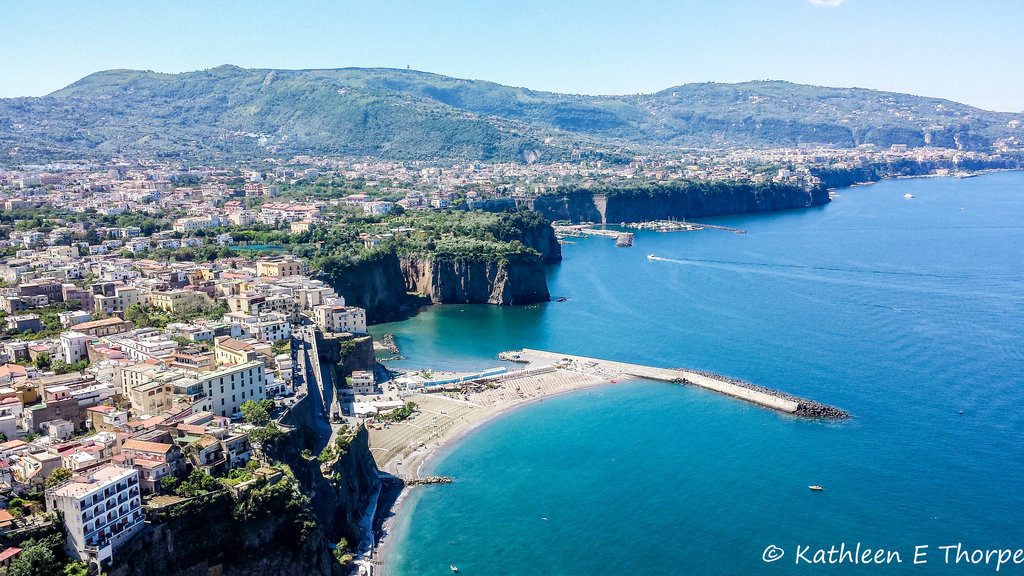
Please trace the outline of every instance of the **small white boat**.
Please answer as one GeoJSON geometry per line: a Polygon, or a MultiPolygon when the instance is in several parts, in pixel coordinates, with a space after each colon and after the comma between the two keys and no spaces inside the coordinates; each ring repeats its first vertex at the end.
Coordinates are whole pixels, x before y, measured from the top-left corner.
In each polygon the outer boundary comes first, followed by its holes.
{"type": "Polygon", "coordinates": [[[458,573],[459,571],[457,567],[454,564],[450,564],[450,570],[454,573],[458,573]]]}
{"type": "Polygon", "coordinates": [[[914,195],[910,193],[907,193],[902,197],[907,198],[914,198],[914,195]]]}
{"type": "Polygon", "coordinates": [[[652,253],[653,254],[648,254],[647,259],[654,259],[655,257],[656,256],[652,253]]]}
{"type": "Polygon", "coordinates": [[[810,484],[809,489],[813,491],[823,491],[824,489],[822,486],[818,485],[811,485],[810,484]]]}

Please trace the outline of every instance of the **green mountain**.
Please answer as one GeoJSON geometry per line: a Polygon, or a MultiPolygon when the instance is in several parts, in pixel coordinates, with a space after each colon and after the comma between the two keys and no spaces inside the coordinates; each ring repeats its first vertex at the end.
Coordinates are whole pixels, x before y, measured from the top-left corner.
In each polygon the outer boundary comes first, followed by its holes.
{"type": "Polygon", "coordinates": [[[885,147],[894,144],[986,150],[999,141],[1016,146],[1024,139],[1024,115],[986,111],[945,100],[861,89],[826,88],[780,82],[712,83],[682,85],[653,94],[605,96],[557,94],[407,70],[383,69],[276,70],[223,67],[179,74],[118,70],[95,73],[43,98],[0,99],[0,164],[16,164],[75,158],[104,159],[119,155],[228,160],[295,153],[364,155],[395,159],[557,160],[567,158],[575,150],[611,158],[652,147],[783,146],[818,143],[849,147],[870,143],[885,147]]]}

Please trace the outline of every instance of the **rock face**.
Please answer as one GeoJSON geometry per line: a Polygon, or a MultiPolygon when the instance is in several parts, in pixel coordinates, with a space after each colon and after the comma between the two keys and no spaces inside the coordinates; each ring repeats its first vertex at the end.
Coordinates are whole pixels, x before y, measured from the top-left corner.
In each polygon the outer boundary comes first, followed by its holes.
{"type": "Polygon", "coordinates": [[[809,191],[795,185],[775,184],[758,185],[746,183],[698,183],[634,189],[601,191],[581,190],[570,190],[560,194],[545,195],[524,201],[526,206],[539,212],[549,219],[610,224],[651,220],[695,218],[809,207],[829,203],[828,192],[820,186],[809,191]]]}
{"type": "Polygon", "coordinates": [[[360,429],[349,445],[347,451],[331,464],[327,474],[316,459],[306,460],[299,455],[305,446],[304,439],[297,435],[277,444],[271,452],[272,456],[288,464],[292,469],[303,492],[310,495],[312,508],[318,523],[328,542],[335,542],[344,537],[352,546],[359,542],[359,521],[379,485],[378,472],[369,450],[367,433],[365,429],[360,429]]]}
{"type": "Polygon", "coordinates": [[[408,302],[403,273],[396,254],[383,252],[358,262],[338,266],[323,270],[324,279],[343,297],[348,305],[366,309],[368,323],[377,323],[395,317],[408,302]]]}
{"type": "Polygon", "coordinates": [[[300,493],[310,497],[304,502],[293,497],[293,489],[262,492],[256,489],[236,498],[227,490],[207,494],[174,506],[159,514],[153,527],[132,539],[118,552],[116,565],[109,573],[115,576],[207,576],[216,572],[228,576],[340,576],[343,572],[328,546],[344,537],[353,545],[359,542],[359,521],[379,485],[376,467],[369,452],[366,431],[360,430],[343,454],[325,472],[316,460],[306,460],[299,455],[305,441],[300,431],[294,431],[269,450],[272,457],[288,464],[294,473],[300,493]]]}
{"type": "Polygon", "coordinates": [[[537,226],[527,230],[521,235],[520,241],[528,247],[538,251],[542,257],[543,264],[554,264],[560,262],[562,258],[561,253],[561,247],[550,223],[546,223],[542,226],[537,226]]]}
{"type": "Polygon", "coordinates": [[[550,299],[543,266],[561,261],[561,248],[550,223],[538,218],[517,218],[517,226],[496,233],[498,241],[518,242],[538,252],[541,257],[522,254],[504,258],[450,258],[427,255],[398,255],[393,252],[377,252],[354,263],[339,264],[323,269],[323,278],[345,299],[346,304],[366,309],[368,323],[377,323],[395,318],[402,310],[424,303],[408,294],[415,293],[428,297],[432,303],[461,303],[528,304],[550,299]]]}
{"type": "Polygon", "coordinates": [[[341,573],[322,533],[317,531],[303,539],[295,523],[281,514],[261,514],[255,519],[236,519],[236,503],[229,491],[222,491],[197,498],[178,506],[168,519],[128,541],[116,554],[117,563],[109,572],[112,576],[149,576],[155,574],[170,576],[205,576],[219,572],[225,576],[331,576],[341,573]]]}
{"type": "Polygon", "coordinates": [[[350,335],[326,335],[317,331],[318,345],[322,363],[333,366],[336,376],[339,381],[350,375],[353,371],[364,370],[373,371],[376,364],[372,340],[369,336],[357,337],[350,335]]]}
{"type": "Polygon", "coordinates": [[[401,266],[405,279],[405,290],[429,296],[433,303],[486,303],[504,305],[525,304],[548,300],[549,294],[541,261],[531,258],[520,258],[503,261],[491,261],[460,259],[446,260],[417,257],[402,257],[401,266]]]}

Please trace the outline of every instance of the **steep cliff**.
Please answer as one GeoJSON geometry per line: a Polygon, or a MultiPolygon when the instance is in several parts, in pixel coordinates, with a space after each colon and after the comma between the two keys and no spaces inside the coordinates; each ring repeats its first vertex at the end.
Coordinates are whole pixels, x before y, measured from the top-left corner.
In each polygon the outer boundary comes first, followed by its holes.
{"type": "Polygon", "coordinates": [[[401,257],[401,266],[406,279],[406,289],[426,295],[435,303],[486,303],[504,305],[533,303],[550,299],[543,268],[540,259],[524,257],[500,261],[460,258],[401,257]]]}
{"type": "Polygon", "coordinates": [[[352,371],[361,370],[373,371],[376,364],[372,340],[369,336],[357,337],[350,335],[326,335],[317,331],[318,345],[322,363],[330,365],[335,369],[336,380],[340,380],[350,375],[352,371]]]}
{"type": "Polygon", "coordinates": [[[617,223],[650,220],[696,218],[799,208],[823,204],[829,201],[827,191],[821,186],[808,191],[799,186],[773,183],[764,184],[713,182],[690,182],[670,185],[655,185],[613,189],[570,189],[547,195],[543,195],[527,201],[527,205],[552,220],[569,220],[575,222],[617,223]]]}
{"type": "Polygon", "coordinates": [[[328,545],[344,538],[354,547],[359,541],[359,522],[379,484],[376,467],[369,452],[366,431],[361,429],[349,443],[344,453],[328,465],[326,474],[317,460],[307,460],[299,456],[308,435],[293,431],[266,450],[272,458],[287,464],[294,476],[285,475],[281,481],[257,484],[237,496],[226,490],[209,493],[150,514],[153,526],[128,542],[116,555],[116,561],[110,572],[113,576],[206,576],[219,570],[224,576],[339,576],[343,571],[328,545]]]}
{"type": "Polygon", "coordinates": [[[306,447],[303,438],[297,436],[275,445],[271,452],[273,456],[288,464],[294,472],[303,492],[310,495],[312,509],[315,513],[318,524],[328,541],[337,542],[344,537],[353,547],[360,541],[359,521],[379,485],[376,466],[369,451],[368,436],[365,429],[360,428],[349,444],[345,452],[329,465],[327,474],[316,459],[308,460],[300,456],[301,450],[306,447]]]}
{"type": "Polygon", "coordinates": [[[347,304],[366,308],[368,322],[372,324],[395,318],[405,309],[424,303],[417,294],[435,303],[469,303],[524,304],[547,300],[549,295],[543,266],[561,261],[561,247],[548,220],[536,212],[514,211],[498,215],[475,213],[450,213],[437,215],[436,220],[448,218],[452,221],[432,224],[436,237],[396,240],[386,248],[379,248],[352,262],[331,261],[322,269],[323,278],[345,298],[347,304]]]}
{"type": "Polygon", "coordinates": [[[377,323],[395,317],[403,307],[410,304],[405,289],[405,280],[397,256],[391,251],[376,251],[355,262],[340,264],[333,264],[322,271],[324,280],[344,297],[347,305],[363,308],[367,311],[367,323],[377,323]]]}
{"type": "Polygon", "coordinates": [[[340,573],[340,567],[332,555],[322,532],[314,521],[307,500],[294,494],[293,483],[286,480],[279,485],[263,486],[238,499],[227,491],[211,493],[177,505],[161,514],[152,528],[133,538],[118,551],[114,565],[109,573],[114,576],[149,576],[155,574],[170,576],[205,576],[220,568],[224,576],[334,576],[340,573]]]}

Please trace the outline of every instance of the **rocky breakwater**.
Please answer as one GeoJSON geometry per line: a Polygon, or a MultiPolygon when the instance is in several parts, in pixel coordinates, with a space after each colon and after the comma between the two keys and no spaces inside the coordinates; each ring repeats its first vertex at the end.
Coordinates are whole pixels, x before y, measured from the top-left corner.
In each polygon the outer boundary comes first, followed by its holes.
{"type": "Polygon", "coordinates": [[[407,256],[401,258],[401,266],[405,280],[405,290],[428,296],[433,303],[486,303],[503,305],[524,304],[546,301],[550,298],[541,258],[537,254],[523,253],[501,257],[485,257],[440,255],[432,256],[407,256]]]}
{"type": "MultiPolygon", "coordinates": [[[[697,374],[709,379],[730,384],[737,387],[762,393],[789,402],[796,403],[796,409],[790,413],[798,416],[811,418],[834,419],[844,419],[849,418],[850,414],[838,408],[769,388],[757,385],[744,381],[708,372],[688,370],[679,371],[697,374]]],[[[692,383],[684,377],[679,379],[680,383],[688,384],[692,383]]]]}

